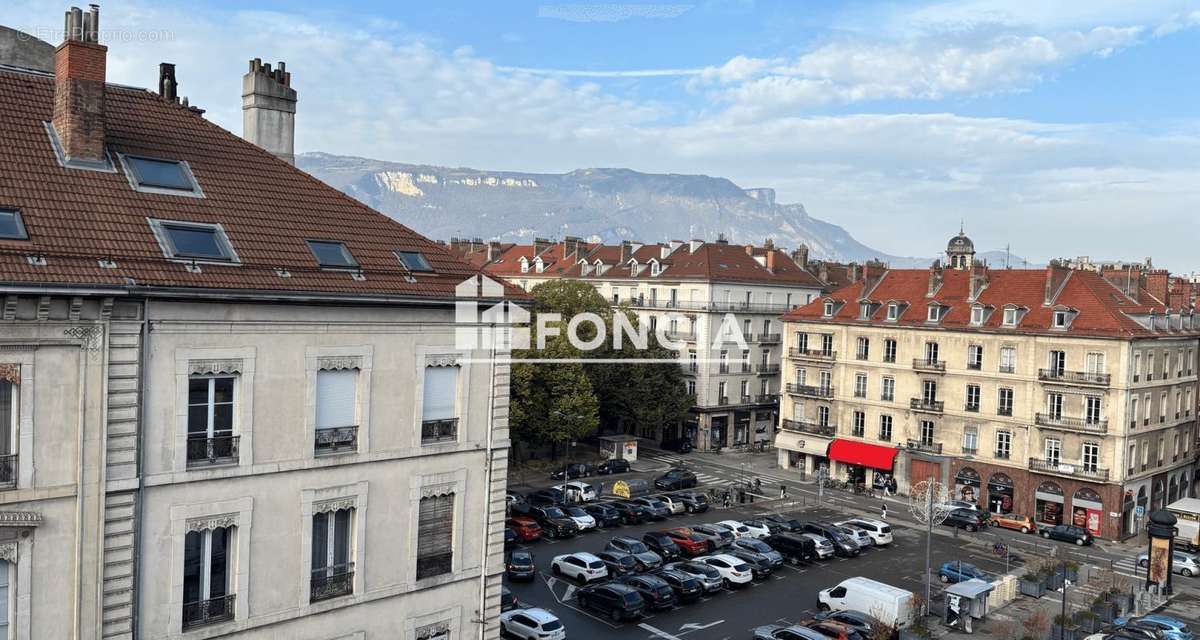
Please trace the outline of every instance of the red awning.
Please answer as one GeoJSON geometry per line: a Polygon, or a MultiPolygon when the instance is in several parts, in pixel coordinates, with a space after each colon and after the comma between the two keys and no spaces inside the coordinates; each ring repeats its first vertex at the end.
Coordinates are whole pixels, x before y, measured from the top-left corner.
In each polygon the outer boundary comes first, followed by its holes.
{"type": "Polygon", "coordinates": [[[893,469],[894,459],[898,452],[897,448],[874,445],[855,441],[836,439],[830,445],[828,456],[831,460],[882,470],[889,471],[893,469]]]}

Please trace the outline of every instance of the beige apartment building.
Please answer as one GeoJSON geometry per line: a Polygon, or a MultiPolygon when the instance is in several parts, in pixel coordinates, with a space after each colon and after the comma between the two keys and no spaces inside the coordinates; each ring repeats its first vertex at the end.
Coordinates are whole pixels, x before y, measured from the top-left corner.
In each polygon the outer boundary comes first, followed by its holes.
{"type": "Polygon", "coordinates": [[[975,262],[972,242],[961,234],[949,242],[946,268],[939,262],[927,270],[868,270],[862,279],[784,316],[788,346],[780,429],[776,444],[781,465],[813,472],[823,467],[834,477],[880,485],[894,478],[901,491],[931,476],[950,485],[955,496],[993,512],[1026,514],[1045,524],[1074,523],[1112,540],[1137,533],[1140,516],[1179,497],[1195,495],[1197,372],[1200,328],[1191,309],[1168,309],[1143,290],[1118,288],[1096,273],[1052,265],[1046,269],[994,270],[975,262]]]}

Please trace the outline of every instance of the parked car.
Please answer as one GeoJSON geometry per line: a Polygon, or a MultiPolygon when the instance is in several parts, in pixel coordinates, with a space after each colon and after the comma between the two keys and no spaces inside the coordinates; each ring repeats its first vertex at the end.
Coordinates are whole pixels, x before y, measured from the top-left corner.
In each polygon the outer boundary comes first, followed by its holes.
{"type": "Polygon", "coordinates": [[[678,468],[672,468],[662,475],[655,479],[654,483],[655,487],[661,490],[667,490],[671,491],[692,488],[697,486],[698,482],[696,475],[692,472],[686,469],[678,468]]]}
{"type": "Polygon", "coordinates": [[[949,561],[942,564],[937,573],[939,580],[943,583],[950,584],[973,579],[978,579],[990,581],[991,576],[972,564],[959,561],[949,561]]]}
{"type": "Polygon", "coordinates": [[[912,592],[865,577],[852,577],[844,580],[834,587],[824,589],[818,592],[818,609],[825,611],[867,611],[883,625],[899,628],[906,626],[914,620],[917,613],[913,607],[915,596],[912,592]]]}
{"type": "Polygon", "coordinates": [[[1119,618],[1114,621],[1114,625],[1122,628],[1137,627],[1159,630],[1169,640],[1193,640],[1194,636],[1186,623],[1174,617],[1158,614],[1152,614],[1144,616],[1131,618],[1119,618]]]}
{"type": "Polygon", "coordinates": [[[835,545],[827,538],[819,534],[804,532],[802,535],[813,541],[816,553],[818,558],[823,560],[835,555],[835,545]]]}
{"type": "Polygon", "coordinates": [[[658,576],[651,574],[643,574],[641,575],[630,575],[620,578],[617,582],[634,588],[641,594],[648,608],[654,610],[668,609],[675,605],[676,601],[675,593],[667,582],[658,576]]]}
{"type": "Polygon", "coordinates": [[[593,517],[598,527],[605,528],[613,527],[622,524],[622,514],[609,504],[603,503],[588,503],[581,506],[584,511],[593,517]]]}
{"type": "MultiPolygon", "coordinates": [[[[794,564],[811,561],[821,556],[815,538],[820,536],[792,533],[779,533],[756,542],[764,543],[782,556],[785,560],[794,564]]],[[[827,556],[833,556],[832,546],[826,542],[827,556]]]]}
{"type": "Polygon", "coordinates": [[[539,507],[535,506],[528,509],[528,516],[534,519],[541,527],[544,534],[557,539],[570,537],[579,532],[575,521],[557,506],[549,506],[539,507]]]}
{"type": "Polygon", "coordinates": [[[639,592],[630,586],[613,582],[603,584],[589,585],[579,589],[576,593],[576,602],[580,608],[597,612],[608,616],[615,622],[620,622],[626,620],[636,620],[642,616],[646,608],[646,602],[639,592]]]}
{"type": "Polygon", "coordinates": [[[509,548],[519,543],[519,538],[515,530],[510,527],[505,527],[504,534],[504,547],[509,548]]]}
{"type": "Polygon", "coordinates": [[[687,528],[674,528],[665,532],[680,549],[681,555],[689,557],[695,557],[709,554],[715,549],[715,545],[710,539],[687,528]]]}
{"type": "Polygon", "coordinates": [[[580,533],[595,530],[598,526],[596,520],[582,508],[576,505],[570,505],[561,507],[565,514],[574,521],[580,533]]]}
{"type": "MultiPolygon", "coordinates": [[[[765,557],[770,562],[772,567],[777,567],[783,564],[784,558],[783,554],[770,546],[765,540],[770,539],[770,537],[762,539],[758,539],[748,538],[735,541],[732,546],[732,551],[742,551],[759,554],[765,557]]],[[[803,546],[805,546],[803,542],[799,542],[803,546]]]]}
{"type": "Polygon", "coordinates": [[[599,464],[596,470],[599,475],[608,475],[620,473],[626,473],[630,471],[630,463],[624,459],[610,459],[599,464]]]}
{"type": "Polygon", "coordinates": [[[753,574],[750,566],[740,559],[728,554],[719,554],[700,558],[696,560],[715,569],[720,573],[725,585],[729,587],[739,587],[750,583],[753,579],[753,574]]]}
{"type": "Polygon", "coordinates": [[[661,494],[652,497],[666,505],[671,515],[676,515],[685,513],[686,509],[685,504],[678,498],[669,494],[661,494]]]}
{"type": "Polygon", "coordinates": [[[698,579],[702,584],[706,593],[709,593],[721,590],[724,585],[724,579],[718,570],[704,563],[695,560],[672,563],[664,568],[668,569],[681,571],[698,579]]]}
{"type": "Polygon", "coordinates": [[[853,526],[864,530],[872,539],[875,546],[884,546],[893,543],[893,535],[891,526],[885,522],[868,518],[859,517],[843,521],[839,524],[847,526],[853,526]]]}
{"type": "Polygon", "coordinates": [[[1062,541],[1071,542],[1079,546],[1089,545],[1093,543],[1093,536],[1084,528],[1073,525],[1054,525],[1056,526],[1045,527],[1040,530],[1040,534],[1043,538],[1062,541]]]}
{"type": "Polygon", "coordinates": [[[563,494],[565,502],[591,502],[597,499],[597,495],[594,487],[586,482],[578,481],[572,481],[553,487],[563,494]]]}
{"type": "Polygon", "coordinates": [[[506,526],[515,532],[519,541],[524,542],[532,542],[538,540],[542,537],[542,528],[533,518],[525,516],[516,516],[506,519],[506,526]]]}
{"type": "Polygon", "coordinates": [[[511,552],[506,567],[506,572],[507,578],[511,581],[532,581],[536,575],[536,571],[533,554],[527,551],[521,550],[511,552]]]}
{"type": "Polygon", "coordinates": [[[645,571],[657,568],[663,564],[662,557],[650,550],[645,543],[631,536],[618,536],[611,539],[606,546],[604,550],[614,550],[632,554],[636,559],[639,571],[645,571]]]}
{"type": "MultiPolygon", "coordinates": [[[[1200,574],[1200,566],[1197,559],[1194,555],[1174,551],[1172,561],[1172,571],[1186,577],[1190,577],[1194,575],[1200,574]]],[[[1145,568],[1149,566],[1148,554],[1144,552],[1138,556],[1137,561],[1138,566],[1145,568]]]]}
{"type": "Polygon", "coordinates": [[[595,470],[590,464],[582,463],[569,463],[551,473],[549,477],[559,480],[567,480],[588,477],[594,474],[595,470]]]}
{"type": "Polygon", "coordinates": [[[563,576],[574,579],[585,584],[590,582],[608,577],[606,565],[601,559],[592,553],[582,552],[558,555],[552,560],[551,567],[552,573],[557,576],[563,576]]]}
{"type": "Polygon", "coordinates": [[[949,513],[942,523],[943,525],[956,527],[971,532],[979,531],[987,526],[987,518],[980,512],[975,510],[963,509],[955,509],[949,513]]]}
{"type": "Polygon", "coordinates": [[[837,611],[831,611],[819,612],[813,616],[813,621],[824,621],[828,620],[840,623],[854,629],[864,636],[870,637],[874,629],[879,626],[879,622],[864,612],[852,610],[841,610],[837,611]]]}
{"type": "Polygon", "coordinates": [[[524,640],[565,640],[566,636],[565,628],[559,619],[551,613],[541,608],[531,608],[508,611],[500,615],[500,628],[502,636],[524,640]]]}
{"type": "Polygon", "coordinates": [[[938,505],[942,508],[950,510],[963,509],[979,511],[979,507],[976,503],[962,500],[949,500],[938,505]]]}
{"type": "Polygon", "coordinates": [[[713,523],[713,526],[726,528],[733,533],[735,540],[751,536],[750,530],[742,523],[735,520],[725,520],[713,523]]]}
{"type": "Polygon", "coordinates": [[[1029,533],[1037,531],[1038,527],[1032,518],[1028,516],[1019,514],[992,514],[990,518],[991,524],[997,527],[1019,531],[1022,533],[1029,533]]]}
{"type": "Polygon", "coordinates": [[[848,536],[841,532],[840,528],[830,524],[821,522],[807,522],[804,529],[807,532],[823,536],[833,545],[834,553],[839,556],[846,557],[854,557],[860,554],[860,550],[858,544],[848,536]]]}
{"type": "Polygon", "coordinates": [[[502,585],[500,604],[501,603],[501,612],[515,609],[519,606],[519,602],[517,598],[507,586],[502,585]]]}
{"type": "Polygon", "coordinates": [[[652,497],[640,497],[632,500],[633,503],[642,507],[649,512],[651,518],[655,520],[664,520],[671,515],[670,509],[664,502],[652,497]]]}
{"type": "Polygon", "coordinates": [[[525,501],[525,496],[517,492],[510,491],[506,493],[506,508],[511,508],[511,506],[517,503],[525,501]]]}
{"type": "Polygon", "coordinates": [[[720,527],[709,524],[698,524],[691,527],[692,531],[707,537],[713,542],[715,548],[720,548],[727,547],[734,541],[735,537],[734,533],[725,527],[720,527]]]}
{"type": "MultiPolygon", "coordinates": [[[[564,495],[562,491],[556,488],[551,487],[530,493],[524,501],[526,505],[533,506],[544,506],[557,505],[564,502],[564,495]]],[[[519,505],[518,508],[529,508],[524,505],[519,505]]]]}
{"type": "Polygon", "coordinates": [[[685,454],[690,452],[693,450],[694,446],[690,438],[675,438],[662,441],[661,446],[664,450],[685,454]]]}
{"type": "Polygon", "coordinates": [[[695,492],[680,492],[672,494],[673,498],[683,503],[685,513],[703,513],[707,511],[709,507],[707,497],[703,494],[695,492]]]}
{"type": "Polygon", "coordinates": [[[767,514],[762,516],[762,520],[773,523],[775,523],[781,527],[784,532],[799,532],[803,530],[803,522],[793,518],[788,518],[778,514],[767,514]]]}
{"type": "Polygon", "coordinates": [[[873,546],[873,541],[866,531],[857,527],[846,525],[836,525],[841,533],[849,538],[861,549],[865,549],[873,546]]]}
{"type": "Polygon", "coordinates": [[[825,636],[816,631],[800,625],[783,626],[779,625],[765,625],[753,629],[753,640],[828,640],[825,636]]]}
{"type": "Polygon", "coordinates": [[[638,563],[636,558],[632,554],[621,551],[611,550],[597,552],[595,555],[601,559],[605,564],[610,576],[618,576],[636,572],[638,571],[638,563]]]}
{"type": "Polygon", "coordinates": [[[734,548],[726,554],[742,561],[750,567],[753,579],[760,580],[769,577],[773,572],[774,566],[770,559],[764,554],[746,549],[734,548]]]}
{"type": "Polygon", "coordinates": [[[757,518],[744,520],[741,522],[750,529],[756,538],[762,538],[774,534],[784,532],[785,528],[777,522],[771,521],[764,518],[757,518]]]}
{"type": "Polygon", "coordinates": [[[663,567],[654,574],[668,584],[674,592],[678,603],[685,604],[699,599],[704,593],[704,586],[700,579],[695,576],[679,570],[663,567]]]}
{"type": "Polygon", "coordinates": [[[665,561],[675,560],[681,556],[681,549],[665,531],[653,531],[645,533],[642,537],[642,541],[649,549],[657,554],[665,561]]]}
{"type": "Polygon", "coordinates": [[[866,636],[860,633],[852,627],[835,621],[811,621],[806,626],[810,629],[819,633],[825,638],[833,640],[866,640],[866,636]]]}
{"type": "Polygon", "coordinates": [[[613,501],[606,504],[619,513],[622,522],[627,525],[640,524],[649,519],[649,513],[640,506],[630,502],[624,501],[613,501]]]}

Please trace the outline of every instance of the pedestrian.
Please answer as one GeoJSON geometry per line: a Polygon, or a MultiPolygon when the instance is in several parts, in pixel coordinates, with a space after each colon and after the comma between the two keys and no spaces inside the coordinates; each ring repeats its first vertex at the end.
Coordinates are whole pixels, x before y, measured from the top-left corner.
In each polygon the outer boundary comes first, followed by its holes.
{"type": "Polygon", "coordinates": [[[754,483],[755,488],[755,492],[760,493],[761,493],[761,488],[762,484],[761,479],[756,477],[754,483]]]}
{"type": "Polygon", "coordinates": [[[727,509],[731,507],[732,501],[730,491],[727,489],[724,494],[723,499],[723,506],[727,509]]]}
{"type": "Polygon", "coordinates": [[[881,506],[881,519],[885,521],[887,520],[887,506],[884,502],[881,506]]]}
{"type": "Polygon", "coordinates": [[[888,488],[891,495],[895,496],[897,491],[897,485],[896,481],[893,476],[888,483],[888,488]]]}
{"type": "Polygon", "coordinates": [[[601,481],[598,486],[597,495],[599,497],[603,495],[605,487],[605,482],[601,481]]]}
{"type": "Polygon", "coordinates": [[[780,492],[779,496],[781,500],[787,498],[787,488],[786,484],[782,483],[780,485],[780,492]]]}

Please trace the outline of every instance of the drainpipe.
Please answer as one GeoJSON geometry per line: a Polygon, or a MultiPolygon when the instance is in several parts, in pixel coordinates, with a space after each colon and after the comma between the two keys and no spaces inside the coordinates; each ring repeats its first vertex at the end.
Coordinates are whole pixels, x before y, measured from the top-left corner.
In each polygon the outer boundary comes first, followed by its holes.
{"type": "Polygon", "coordinates": [[[83,519],[84,475],[84,434],[86,423],[88,389],[87,372],[87,360],[89,356],[85,345],[81,345],[78,371],[80,386],[77,432],[77,454],[75,530],[74,594],[73,637],[80,638],[82,591],[83,519]]]}
{"type": "Polygon", "coordinates": [[[134,498],[133,557],[133,592],[131,618],[131,632],[134,639],[139,637],[138,625],[140,608],[141,578],[141,547],[143,520],[141,516],[144,499],[144,477],[143,473],[144,453],[143,441],[147,420],[146,393],[145,389],[147,378],[145,372],[148,361],[150,329],[149,319],[150,311],[150,298],[143,300],[143,319],[139,345],[137,380],[138,424],[135,438],[136,454],[136,468],[137,488],[134,498]]]}
{"type": "Polygon", "coordinates": [[[491,322],[489,335],[492,342],[489,370],[490,389],[489,394],[488,425],[486,441],[485,484],[485,504],[483,521],[485,535],[482,547],[479,606],[479,640],[486,640],[486,582],[488,574],[488,568],[490,520],[490,494],[494,468],[492,459],[496,392],[495,386],[496,374],[496,350],[495,346],[496,324],[491,322]]]}

